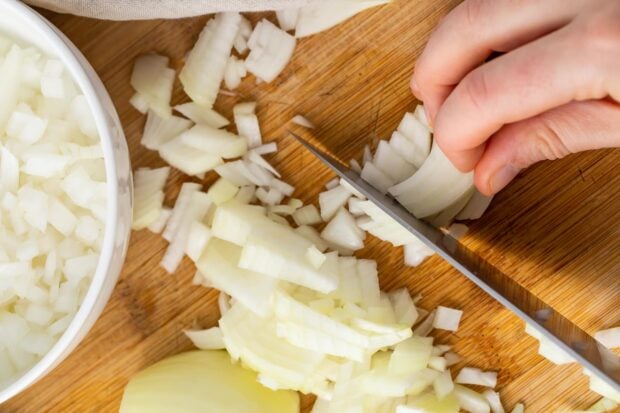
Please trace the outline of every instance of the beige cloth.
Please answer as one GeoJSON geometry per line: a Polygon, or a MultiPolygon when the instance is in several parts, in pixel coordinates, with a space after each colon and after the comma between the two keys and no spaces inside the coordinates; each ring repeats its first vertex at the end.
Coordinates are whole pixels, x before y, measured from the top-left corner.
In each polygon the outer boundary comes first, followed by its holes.
{"type": "Polygon", "coordinates": [[[322,0],[24,0],[30,4],[63,13],[68,13],[101,19],[118,20],[130,20],[164,18],[177,18],[193,16],[223,11],[254,11],[275,10],[303,5],[322,0]]]}

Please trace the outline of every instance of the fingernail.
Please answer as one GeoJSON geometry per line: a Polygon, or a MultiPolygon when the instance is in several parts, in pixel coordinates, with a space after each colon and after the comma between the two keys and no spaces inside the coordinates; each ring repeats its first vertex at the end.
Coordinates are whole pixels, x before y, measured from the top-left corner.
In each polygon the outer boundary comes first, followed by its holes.
{"type": "Polygon", "coordinates": [[[411,82],[410,86],[413,93],[417,98],[421,100],[420,91],[419,87],[415,79],[415,77],[413,77],[411,81],[411,82]]]}
{"type": "Polygon", "coordinates": [[[516,177],[519,172],[519,170],[510,165],[505,165],[494,173],[491,177],[489,181],[489,185],[493,193],[497,193],[505,187],[516,177]]]}

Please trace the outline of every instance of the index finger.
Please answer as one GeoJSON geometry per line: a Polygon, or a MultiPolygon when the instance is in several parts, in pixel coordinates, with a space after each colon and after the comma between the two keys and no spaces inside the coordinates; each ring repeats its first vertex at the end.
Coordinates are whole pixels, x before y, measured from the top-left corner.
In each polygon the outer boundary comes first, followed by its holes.
{"type": "MultiPolygon", "coordinates": [[[[474,70],[463,79],[446,100],[438,112],[435,127],[435,138],[444,152],[460,170],[467,171],[473,169],[481,155],[484,142],[504,125],[527,119],[572,101],[604,98],[614,85],[609,83],[617,69],[616,52],[600,45],[611,43],[598,41],[587,36],[577,22],[504,55],[474,70]]],[[[606,24],[615,25],[616,21],[612,19],[606,24]]]]}
{"type": "Polygon", "coordinates": [[[419,99],[424,102],[432,122],[440,106],[458,83],[472,70],[484,62],[493,51],[508,51],[537,38],[566,24],[583,8],[592,3],[578,0],[527,0],[518,2],[507,0],[467,0],[455,8],[440,24],[429,40],[424,51],[418,60],[412,82],[412,88],[419,99]]]}

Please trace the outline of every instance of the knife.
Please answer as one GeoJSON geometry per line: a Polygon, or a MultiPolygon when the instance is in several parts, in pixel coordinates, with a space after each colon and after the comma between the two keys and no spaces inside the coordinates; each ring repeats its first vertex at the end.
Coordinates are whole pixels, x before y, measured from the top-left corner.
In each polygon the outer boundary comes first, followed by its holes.
{"type": "Polygon", "coordinates": [[[588,334],[507,275],[466,248],[450,235],[417,218],[392,198],[381,193],[365,181],[355,172],[293,132],[289,131],[292,136],[338,175],[367,198],[444,259],[470,280],[528,324],[539,334],[565,352],[593,375],[609,385],[614,390],[620,393],[620,357],[604,347],[588,334]]]}

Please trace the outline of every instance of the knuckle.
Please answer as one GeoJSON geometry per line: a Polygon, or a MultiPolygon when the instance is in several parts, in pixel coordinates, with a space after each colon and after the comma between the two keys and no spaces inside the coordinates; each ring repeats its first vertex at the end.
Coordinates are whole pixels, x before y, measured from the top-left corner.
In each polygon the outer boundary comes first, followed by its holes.
{"type": "Polygon", "coordinates": [[[528,141],[520,147],[524,150],[516,151],[513,163],[516,167],[523,169],[539,161],[561,159],[570,153],[562,137],[561,128],[559,124],[551,118],[543,119],[539,117],[539,121],[532,125],[525,133],[524,138],[528,141]]]}
{"type": "Polygon", "coordinates": [[[484,22],[485,18],[485,13],[487,8],[490,4],[489,0],[468,0],[463,3],[462,15],[461,16],[462,20],[462,24],[468,27],[478,27],[484,22]]]}
{"type": "Polygon", "coordinates": [[[492,92],[490,86],[488,76],[485,71],[481,69],[477,69],[469,73],[461,83],[463,96],[465,103],[470,105],[475,111],[482,113],[488,110],[488,106],[492,92]]]}

